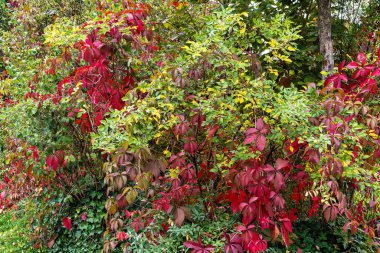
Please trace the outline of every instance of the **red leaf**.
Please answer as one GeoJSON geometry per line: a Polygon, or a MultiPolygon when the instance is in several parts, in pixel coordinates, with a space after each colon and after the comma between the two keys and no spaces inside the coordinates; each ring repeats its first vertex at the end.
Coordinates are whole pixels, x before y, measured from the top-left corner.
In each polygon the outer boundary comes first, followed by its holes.
{"type": "Polygon", "coordinates": [[[81,217],[82,221],[86,221],[87,218],[86,213],[82,213],[81,217]]]}
{"type": "Polygon", "coordinates": [[[347,222],[343,227],[343,231],[346,232],[347,232],[347,231],[349,228],[351,224],[351,222],[347,222]]]}
{"type": "Polygon", "coordinates": [[[178,7],[179,5],[179,1],[173,1],[172,5],[175,7],[178,7]]]}
{"type": "Polygon", "coordinates": [[[324,217],[326,221],[327,222],[335,220],[336,216],[337,218],[338,211],[339,211],[337,207],[333,205],[330,206],[330,205],[325,204],[323,208],[323,211],[324,217]]]}
{"type": "Polygon", "coordinates": [[[223,235],[226,239],[226,243],[224,247],[224,253],[243,253],[242,240],[239,235],[233,235],[232,240],[228,234],[223,235]]]}
{"type": "Polygon", "coordinates": [[[1,192],[0,196],[0,200],[4,200],[6,196],[6,191],[5,190],[1,192]]]}
{"type": "Polygon", "coordinates": [[[268,134],[270,129],[269,130],[269,126],[265,124],[262,118],[259,118],[256,123],[256,129],[260,131],[261,134],[268,134]]]}
{"type": "Polygon", "coordinates": [[[289,247],[290,243],[289,242],[289,234],[287,230],[283,228],[285,227],[281,226],[281,234],[284,242],[287,247],[289,247]]]}
{"type": "Polygon", "coordinates": [[[377,160],[375,159],[380,158],[380,149],[379,149],[375,151],[373,155],[374,160],[377,160]]]}
{"type": "Polygon", "coordinates": [[[53,155],[51,155],[47,157],[46,160],[46,165],[54,170],[58,170],[57,169],[59,166],[59,162],[57,157],[53,155]]]}
{"type": "Polygon", "coordinates": [[[184,150],[190,154],[193,155],[198,151],[198,146],[196,142],[192,140],[189,140],[184,146],[184,150]]]}
{"type": "Polygon", "coordinates": [[[140,220],[142,219],[136,218],[138,219],[134,219],[131,224],[131,226],[135,231],[137,234],[139,231],[139,230],[144,228],[144,223],[140,220]]]}
{"type": "Polygon", "coordinates": [[[126,218],[128,219],[132,216],[131,212],[130,212],[127,210],[126,209],[124,213],[126,218]]]}
{"type": "Polygon", "coordinates": [[[265,124],[262,118],[259,118],[256,123],[256,128],[251,128],[247,130],[245,134],[246,136],[245,141],[244,139],[244,144],[250,144],[255,141],[256,141],[256,148],[260,151],[264,150],[266,142],[266,138],[265,135],[269,133],[270,130],[268,125],[265,124]]]}
{"type": "Polygon", "coordinates": [[[263,151],[265,147],[266,143],[266,137],[263,135],[259,135],[256,141],[256,147],[259,151],[263,151]]]}
{"type": "Polygon", "coordinates": [[[199,242],[190,241],[186,241],[185,243],[184,241],[184,246],[190,249],[201,250],[202,248],[202,244],[198,243],[199,242]]]}
{"type": "Polygon", "coordinates": [[[348,232],[347,231],[350,227],[351,233],[351,234],[355,234],[359,226],[359,223],[355,220],[353,220],[348,222],[344,225],[343,230],[344,232],[348,232]]]}
{"type": "Polygon", "coordinates": [[[117,203],[117,207],[120,209],[125,209],[128,203],[126,197],[122,194],[118,194],[116,198],[117,203]]]}
{"type": "Polygon", "coordinates": [[[286,218],[282,218],[284,219],[280,219],[278,220],[282,222],[282,226],[284,227],[286,231],[291,232],[292,232],[292,225],[290,219],[286,218]]]}
{"type": "Polygon", "coordinates": [[[197,242],[192,241],[188,241],[184,242],[184,246],[190,249],[194,249],[190,252],[193,253],[210,253],[215,248],[211,245],[202,246],[202,241],[201,237],[199,237],[199,241],[197,242]]]}
{"type": "Polygon", "coordinates": [[[241,203],[239,206],[240,211],[241,209],[242,215],[242,223],[245,225],[249,225],[253,220],[255,216],[255,210],[254,206],[250,206],[249,204],[245,203],[241,203]]]}
{"type": "Polygon", "coordinates": [[[259,130],[263,129],[265,124],[264,123],[263,119],[261,118],[259,118],[256,122],[256,128],[259,130]]]}
{"type": "Polygon", "coordinates": [[[208,138],[212,138],[216,132],[219,128],[219,126],[216,126],[210,130],[209,131],[207,137],[208,138]]]}
{"type": "Polygon", "coordinates": [[[363,68],[367,70],[371,70],[375,68],[377,66],[370,64],[366,65],[363,67],[363,68]]]}
{"type": "Polygon", "coordinates": [[[192,125],[197,126],[199,130],[203,128],[202,125],[204,121],[206,118],[205,116],[200,113],[199,113],[195,115],[194,115],[191,120],[192,125]]]}
{"type": "Polygon", "coordinates": [[[249,203],[244,202],[239,205],[239,208],[242,214],[242,223],[247,226],[248,225],[252,222],[256,215],[256,205],[255,203],[258,198],[256,197],[252,197],[249,201],[249,203]]]}
{"type": "Polygon", "coordinates": [[[253,128],[249,129],[246,133],[246,137],[244,141],[244,143],[245,145],[250,144],[255,141],[256,137],[257,139],[257,134],[253,133],[253,130],[257,132],[257,130],[253,128]],[[250,133],[247,132],[250,131],[250,133]]]}
{"type": "Polygon", "coordinates": [[[344,60],[339,64],[338,68],[338,72],[341,73],[343,68],[345,64],[345,60],[344,60]]]}
{"type": "Polygon", "coordinates": [[[346,81],[348,80],[346,75],[344,74],[336,74],[329,76],[325,81],[325,86],[327,86],[331,84],[332,83],[335,88],[340,88],[341,86],[341,80],[346,81]]]}
{"type": "Polygon", "coordinates": [[[52,248],[55,242],[54,238],[53,240],[50,241],[47,245],[47,246],[49,249],[52,248]]]}
{"type": "Polygon", "coordinates": [[[209,253],[216,248],[211,245],[206,245],[205,247],[204,245],[203,252],[204,253],[209,253]]]}
{"type": "Polygon", "coordinates": [[[239,209],[239,205],[243,202],[247,201],[247,197],[246,193],[242,190],[239,191],[241,192],[235,192],[237,191],[230,190],[225,196],[226,200],[227,200],[231,202],[231,206],[233,213],[237,213],[237,212],[239,209]]]}
{"type": "Polygon", "coordinates": [[[349,63],[346,67],[349,69],[354,69],[359,67],[360,66],[357,62],[353,61],[349,63]]]}
{"type": "Polygon", "coordinates": [[[252,241],[250,248],[249,246],[249,249],[250,253],[263,252],[267,250],[268,246],[267,242],[264,238],[263,240],[263,236],[260,234],[257,239],[258,240],[252,241]]]}
{"type": "Polygon", "coordinates": [[[335,83],[336,79],[337,79],[338,75],[334,74],[336,75],[332,75],[328,77],[325,81],[325,86],[326,86],[332,83],[335,83]]]}
{"type": "Polygon", "coordinates": [[[279,191],[282,187],[284,183],[284,178],[282,174],[278,172],[276,173],[274,173],[275,180],[274,180],[273,184],[276,191],[279,191]]]}
{"type": "Polygon", "coordinates": [[[258,238],[258,234],[251,230],[256,226],[252,225],[247,226],[241,225],[237,227],[237,231],[242,233],[241,236],[243,242],[246,246],[252,239],[253,238],[258,238]]]}
{"type": "Polygon", "coordinates": [[[38,161],[39,159],[39,154],[38,150],[36,146],[33,146],[29,149],[31,149],[33,153],[33,157],[34,161],[38,161]]]}
{"type": "Polygon", "coordinates": [[[358,61],[361,62],[361,63],[363,66],[366,62],[366,55],[363,53],[359,52],[357,58],[358,61]]]}
{"type": "Polygon", "coordinates": [[[345,82],[349,81],[348,80],[348,78],[346,74],[340,74],[339,77],[339,79],[345,82]]]}
{"type": "Polygon", "coordinates": [[[319,151],[317,150],[308,149],[306,150],[305,151],[304,159],[309,161],[315,164],[318,164],[320,161],[321,155],[319,151]]]}
{"type": "Polygon", "coordinates": [[[59,169],[57,168],[63,165],[64,161],[64,152],[60,150],[58,151],[57,151],[53,154],[48,156],[46,159],[46,165],[54,170],[55,170],[59,169]]]}
{"type": "Polygon", "coordinates": [[[290,161],[283,159],[280,158],[276,160],[276,162],[275,166],[277,170],[280,170],[286,167],[290,166],[289,162],[290,161]]]}
{"type": "Polygon", "coordinates": [[[170,206],[170,201],[168,196],[165,194],[162,193],[160,194],[164,196],[160,199],[158,199],[153,202],[153,208],[158,209],[156,210],[161,210],[167,213],[168,215],[171,212],[172,208],[171,204],[170,206]]]}
{"type": "Polygon", "coordinates": [[[174,219],[177,226],[181,227],[184,221],[185,217],[185,211],[181,208],[180,207],[178,208],[174,211],[174,219]]]}
{"type": "Polygon", "coordinates": [[[189,126],[188,123],[184,122],[182,122],[175,126],[173,131],[175,135],[182,135],[186,134],[187,131],[189,126]]]}
{"type": "Polygon", "coordinates": [[[372,73],[371,76],[375,77],[380,76],[380,68],[375,69],[372,73]]]}
{"type": "Polygon", "coordinates": [[[256,134],[257,135],[259,131],[260,130],[258,130],[255,128],[251,128],[247,130],[245,134],[248,136],[251,135],[256,134]]]}
{"type": "Polygon", "coordinates": [[[117,237],[119,241],[123,241],[128,239],[130,237],[123,231],[119,232],[118,231],[117,237]]]}
{"type": "Polygon", "coordinates": [[[63,220],[63,226],[66,228],[70,231],[72,230],[72,226],[71,219],[67,217],[64,217],[63,220]]]}
{"type": "Polygon", "coordinates": [[[8,184],[10,181],[9,177],[4,173],[3,175],[4,179],[4,181],[8,184]]]}
{"type": "Polygon", "coordinates": [[[287,154],[288,156],[295,153],[296,152],[303,146],[306,144],[304,143],[299,143],[299,139],[297,138],[292,142],[289,138],[285,143],[287,146],[285,148],[288,153],[287,154]]]}
{"type": "Polygon", "coordinates": [[[356,79],[360,77],[368,77],[369,73],[370,75],[370,70],[363,68],[356,70],[353,74],[353,78],[356,79]]]}

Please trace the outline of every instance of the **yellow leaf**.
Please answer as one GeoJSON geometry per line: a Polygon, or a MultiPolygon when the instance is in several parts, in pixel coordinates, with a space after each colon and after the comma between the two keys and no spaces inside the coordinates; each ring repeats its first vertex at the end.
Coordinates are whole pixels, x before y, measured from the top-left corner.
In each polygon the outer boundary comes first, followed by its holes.
{"type": "Polygon", "coordinates": [[[329,73],[325,71],[321,71],[320,73],[324,76],[330,75],[329,74],[329,73]]]}
{"type": "Polygon", "coordinates": [[[129,187],[125,187],[122,194],[123,195],[129,194],[127,193],[133,188],[129,187]]]}
{"type": "Polygon", "coordinates": [[[234,99],[235,103],[244,103],[244,98],[240,96],[238,96],[234,99]]]}
{"type": "Polygon", "coordinates": [[[252,107],[253,107],[252,103],[249,103],[245,105],[244,108],[244,109],[248,109],[252,107]]]}
{"type": "Polygon", "coordinates": [[[177,10],[181,10],[183,7],[184,6],[183,3],[179,3],[177,7],[177,10]]]}
{"type": "Polygon", "coordinates": [[[6,163],[8,165],[10,162],[11,158],[12,157],[8,156],[5,161],[5,165],[6,163]]]}
{"type": "Polygon", "coordinates": [[[375,133],[374,132],[370,132],[369,135],[371,137],[374,139],[378,139],[379,136],[375,133]]]}
{"type": "Polygon", "coordinates": [[[267,108],[264,110],[268,113],[272,112],[274,110],[271,108],[267,108]]]}
{"type": "Polygon", "coordinates": [[[273,39],[269,42],[269,45],[273,48],[276,46],[277,42],[273,39]]]}
{"type": "Polygon", "coordinates": [[[294,46],[289,45],[287,48],[288,51],[296,51],[296,48],[292,47],[294,46]]]}
{"type": "Polygon", "coordinates": [[[172,25],[169,23],[166,22],[163,24],[165,28],[169,29],[172,28],[172,25]]]}
{"type": "Polygon", "coordinates": [[[178,177],[179,172],[179,168],[175,168],[173,169],[169,169],[169,173],[171,178],[174,179],[178,177]]]}
{"type": "Polygon", "coordinates": [[[278,72],[278,70],[274,69],[269,69],[270,73],[271,73],[277,76],[279,75],[278,72]]]}
{"type": "Polygon", "coordinates": [[[167,149],[166,148],[163,152],[164,155],[166,156],[170,156],[171,154],[171,152],[167,149]]]}
{"type": "Polygon", "coordinates": [[[129,191],[127,195],[126,193],[126,196],[125,196],[128,203],[131,204],[136,200],[138,193],[136,189],[132,189],[134,190],[129,191]]]}

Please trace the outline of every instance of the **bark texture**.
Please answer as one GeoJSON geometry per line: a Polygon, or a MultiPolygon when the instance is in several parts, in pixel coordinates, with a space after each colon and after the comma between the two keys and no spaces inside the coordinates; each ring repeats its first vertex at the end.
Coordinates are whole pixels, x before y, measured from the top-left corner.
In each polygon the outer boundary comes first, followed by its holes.
{"type": "Polygon", "coordinates": [[[331,31],[331,0],[318,0],[318,30],[319,38],[320,52],[324,59],[322,66],[322,70],[330,73],[331,74],[333,70],[334,64],[333,51],[333,47],[331,31]]]}

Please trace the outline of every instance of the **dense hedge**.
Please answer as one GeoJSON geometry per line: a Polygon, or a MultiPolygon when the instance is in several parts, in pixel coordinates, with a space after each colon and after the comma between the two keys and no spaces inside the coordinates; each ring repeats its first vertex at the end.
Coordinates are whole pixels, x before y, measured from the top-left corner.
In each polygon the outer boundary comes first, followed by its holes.
{"type": "MultiPolygon", "coordinates": [[[[379,173],[380,163],[378,78],[380,74],[380,52],[376,33],[363,12],[362,30],[356,33],[358,24],[352,24],[352,34],[369,34],[355,39],[361,48],[339,64],[331,76],[322,77],[319,72],[320,61],[317,48],[311,46],[317,31],[315,14],[297,19],[295,14],[302,9],[287,9],[285,1],[263,1],[244,11],[244,3],[205,1],[171,1],[151,0],[138,3],[131,1],[15,1],[0,4],[9,17],[1,20],[0,52],[4,55],[0,83],[0,142],[2,151],[0,155],[0,210],[7,212],[2,220],[8,220],[12,209],[29,215],[15,220],[15,226],[28,226],[29,238],[4,236],[4,242],[15,240],[15,250],[24,246],[40,252],[204,252],[281,252],[287,250],[309,252],[375,252],[379,244],[379,173]],[[277,8],[278,15],[266,16],[267,8],[277,8]]],[[[336,42],[336,50],[352,52],[352,45],[336,42]]]]}

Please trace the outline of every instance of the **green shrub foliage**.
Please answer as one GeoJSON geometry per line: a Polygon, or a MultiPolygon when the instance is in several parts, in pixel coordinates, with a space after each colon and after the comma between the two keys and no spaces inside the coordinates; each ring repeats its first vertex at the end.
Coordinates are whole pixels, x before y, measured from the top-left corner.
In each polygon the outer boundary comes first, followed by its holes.
{"type": "Polygon", "coordinates": [[[378,78],[380,74],[380,52],[375,29],[367,24],[372,23],[364,8],[362,24],[352,24],[351,34],[367,34],[365,38],[357,39],[359,51],[353,51],[352,43],[336,43],[335,48],[346,54],[333,74],[322,79],[318,70],[321,62],[315,44],[317,31],[316,14],[297,16],[308,8],[312,11],[316,4],[288,8],[285,1],[161,1],[69,1],[0,1],[0,11],[7,14],[0,21],[1,36],[0,117],[0,211],[14,209],[27,210],[31,218],[18,220],[29,229],[29,241],[14,237],[17,247],[27,245],[41,252],[230,252],[337,252],[350,251],[374,252],[379,243],[380,143],[378,78]],[[274,8],[273,16],[265,13],[274,8]]]}

